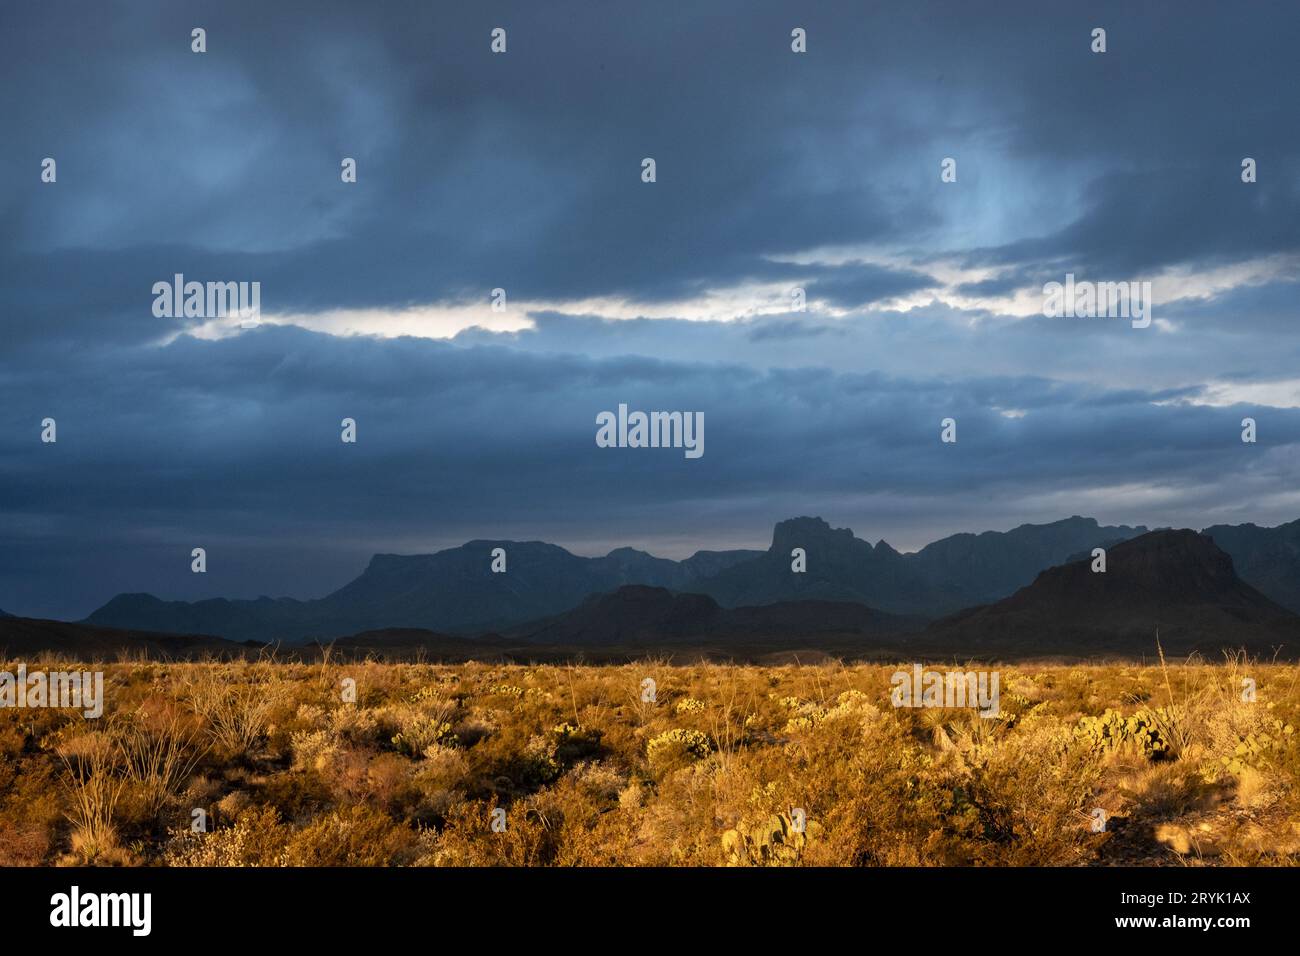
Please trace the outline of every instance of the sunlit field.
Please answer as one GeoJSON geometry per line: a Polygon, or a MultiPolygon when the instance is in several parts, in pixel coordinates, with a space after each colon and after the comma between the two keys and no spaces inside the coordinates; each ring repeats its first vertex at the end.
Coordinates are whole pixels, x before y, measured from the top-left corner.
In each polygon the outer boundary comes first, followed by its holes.
{"type": "MultiPolygon", "coordinates": [[[[1000,714],[985,719],[971,709],[893,707],[890,692],[894,666],[825,664],[777,667],[639,662],[615,666],[521,666],[360,662],[114,663],[79,667],[104,671],[105,713],[96,720],[67,709],[0,709],[0,862],[7,865],[218,866],[608,866],[1289,865],[1300,861],[1300,667],[1239,661],[1090,666],[1020,665],[1000,669],[1000,714]]],[[[43,659],[27,668],[72,669],[71,663],[43,659]]]]}

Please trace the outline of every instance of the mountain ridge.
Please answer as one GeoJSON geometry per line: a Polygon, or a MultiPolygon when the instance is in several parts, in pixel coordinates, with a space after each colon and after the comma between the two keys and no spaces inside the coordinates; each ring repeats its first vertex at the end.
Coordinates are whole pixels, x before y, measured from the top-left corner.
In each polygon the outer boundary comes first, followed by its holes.
{"type": "Polygon", "coordinates": [[[1058,650],[1106,652],[1129,649],[1145,640],[1155,652],[1157,639],[1165,650],[1178,653],[1242,648],[1261,654],[1282,645],[1300,643],[1300,617],[1239,578],[1232,558],[1208,535],[1185,529],[1154,531],[1123,542],[1108,551],[1106,571],[1094,570],[1090,557],[1043,570],[1031,584],[992,604],[969,608],[930,624],[922,639],[942,644],[959,638],[968,650],[1002,650],[1032,647],[1041,652],[1058,650]]]}
{"type": "MultiPolygon", "coordinates": [[[[1170,654],[1245,652],[1258,656],[1293,655],[1300,644],[1300,617],[1240,578],[1232,557],[1207,535],[1186,529],[1162,529],[1124,540],[1108,549],[1103,571],[1089,554],[1040,571],[1031,583],[993,603],[974,606],[930,622],[849,602],[809,599],[727,607],[708,595],[645,585],[624,585],[588,596],[569,609],[501,632],[464,636],[424,628],[394,627],[362,630],[333,640],[274,647],[273,652],[296,656],[325,654],[323,643],[346,655],[511,660],[622,659],[651,652],[723,660],[807,660],[837,657],[888,659],[1028,659],[1150,656],[1160,649],[1170,654]]],[[[119,649],[168,657],[203,655],[246,656],[264,653],[267,646],[254,641],[237,643],[201,634],[143,632],[60,622],[7,618],[0,620],[0,646],[28,654],[42,651],[109,656],[119,649]]],[[[836,534],[835,539],[860,554],[865,547],[836,534]]],[[[267,599],[250,603],[275,609],[280,603],[267,599]]],[[[167,603],[136,594],[164,608],[167,603]]],[[[777,537],[779,548],[791,541],[777,537]]]]}
{"type": "MultiPolygon", "coordinates": [[[[861,604],[885,614],[939,618],[969,607],[996,602],[1033,582],[1038,573],[1101,547],[1110,548],[1147,532],[1146,526],[1105,526],[1093,519],[1075,515],[1052,523],[946,536],[914,552],[899,552],[882,539],[875,545],[818,517],[803,516],[776,522],[768,550],[699,551],[678,562],[632,548],[617,548],[600,557],[583,557],[548,542],[475,539],[455,548],[415,555],[376,553],[358,577],[320,599],[262,598],[247,600],[166,601],[141,592],[119,594],[83,620],[85,624],[179,633],[207,633],[235,640],[286,641],[327,640],[371,630],[413,628],[460,635],[505,631],[570,610],[588,597],[632,584],[707,595],[724,608],[808,601],[861,604]],[[507,572],[495,575],[489,570],[493,548],[506,551],[507,572]],[[807,570],[793,573],[791,551],[804,548],[807,570]]],[[[1300,520],[1269,530],[1250,525],[1210,528],[1247,571],[1242,577],[1286,608],[1300,611],[1300,520]]]]}

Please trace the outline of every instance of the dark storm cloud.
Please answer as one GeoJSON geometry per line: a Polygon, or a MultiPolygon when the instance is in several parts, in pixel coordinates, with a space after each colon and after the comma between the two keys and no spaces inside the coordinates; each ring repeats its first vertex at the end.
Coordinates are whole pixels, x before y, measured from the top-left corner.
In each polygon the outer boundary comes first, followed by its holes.
{"type": "Polygon", "coordinates": [[[712,322],[665,319],[610,320],[550,312],[533,313],[535,328],[507,334],[468,329],[454,339],[461,344],[496,344],[536,353],[581,352],[598,358],[643,353],[677,361],[715,359],[757,367],[817,367],[840,371],[878,369],[909,378],[964,378],[977,374],[1016,376],[1027,370],[1050,380],[1090,383],[1118,392],[1136,382],[1160,395],[1171,390],[1201,390],[1206,383],[1223,379],[1273,381],[1294,378],[1300,363],[1300,344],[1287,303],[1297,283],[1282,282],[1245,286],[1203,299],[1156,300],[1155,317],[1175,323],[1176,331],[1134,330],[1126,319],[1016,318],[983,310],[962,310],[939,304],[899,311],[861,313],[839,318],[816,314],[778,313],[739,322],[712,322]]]}
{"type": "Polygon", "coordinates": [[[792,11],[786,4],[716,3],[670,13],[647,4],[381,4],[360,14],[354,4],[125,6],[98,10],[55,3],[14,18],[0,48],[5,87],[24,91],[5,104],[5,250],[56,250],[51,266],[67,276],[98,268],[79,251],[137,248],[148,274],[164,276],[178,268],[170,244],[189,246],[198,275],[240,266],[218,252],[266,253],[242,268],[262,279],[277,306],[293,310],[479,299],[496,284],[533,299],[614,294],[655,301],[752,279],[793,275],[764,257],[840,243],[904,244],[975,224],[938,182],[938,159],[956,155],[977,194],[1054,205],[1065,224],[1042,237],[1029,221],[971,261],[1059,263],[1122,271],[1297,247],[1295,94],[1289,66],[1294,23],[1274,4],[1188,14],[1182,5],[1070,7],[1010,3],[993,12],[955,3],[912,4],[903,12],[843,3],[792,11]],[[36,181],[37,162],[47,154],[60,159],[61,181],[53,190],[36,181]],[[1245,188],[1236,178],[1243,154],[1260,159],[1261,183],[1245,188]],[[1110,53],[1090,55],[1087,31],[1103,21],[1110,29],[1110,53]],[[492,57],[487,32],[498,23],[510,28],[510,53],[492,57]],[[796,23],[809,29],[810,54],[789,53],[789,29],[796,23]],[[338,181],[339,159],[358,158],[360,182],[345,189],[338,181]],[[209,32],[209,53],[189,53],[189,29],[200,22],[209,32]],[[643,155],[657,158],[660,181],[647,187],[638,179],[643,155]],[[1010,159],[1038,164],[1008,182],[1010,159]]]}
{"type": "MultiPolygon", "coordinates": [[[[1134,276],[1185,263],[1213,266],[1300,248],[1300,176],[1280,170],[1280,181],[1243,185],[1235,160],[1223,156],[1200,159],[1200,165],[1192,169],[1166,168],[1139,173],[1112,173],[1095,180],[1086,192],[1086,211],[1068,226],[1043,238],[1027,239],[971,254],[966,260],[974,265],[1034,262],[1042,269],[1053,267],[1102,280],[1134,276]]],[[[1300,151],[1289,158],[1300,159],[1300,151]]]]}
{"type": "Polygon", "coordinates": [[[934,303],[906,312],[878,309],[901,295],[940,293],[945,262],[986,270],[956,291],[992,299],[1063,275],[1117,280],[1288,256],[1300,246],[1300,137],[1293,61],[1299,13],[1283,4],[1056,4],[712,2],[708,4],[585,3],[11,4],[0,32],[0,333],[0,607],[22,613],[81,614],[119,590],[176,595],[318,594],[356,574],[372,550],[420,550],[482,536],[547,538],[587,551],[627,543],[671,550],[765,544],[772,520],[808,511],[911,546],[953,530],[977,530],[1091,510],[1104,520],[1171,524],[1251,505],[1241,520],[1289,520],[1299,413],[1288,407],[1203,405],[1223,382],[1246,386],[1295,378],[1294,270],[1203,298],[1175,295],[1156,307],[1177,328],[1140,335],[1121,323],[1034,320],[934,303]],[[151,285],[180,271],[189,279],[260,281],[268,314],[479,302],[499,285],[516,301],[556,303],[521,333],[462,332],[454,342],[336,336],[271,326],[216,342],[173,336],[195,323],[153,317],[151,285]],[[848,316],[739,311],[737,322],[565,315],[565,304],[606,296],[650,315],[752,283],[797,285],[848,316]],[[705,458],[596,449],[594,415],[618,405],[705,412],[705,458]],[[1259,447],[1237,440],[1242,415],[1261,419],[1259,447]],[[189,548],[209,547],[209,575],[188,574],[189,548]],[[937,443],[940,418],[959,419],[958,445],[937,443]],[[1110,53],[1089,53],[1089,30],[1108,28],[1110,53]],[[510,52],[493,57],[488,32],[506,26],[510,52]],[[359,420],[359,444],[338,442],[342,417],[359,420]],[[808,29],[809,54],[789,52],[791,27],[808,29]],[[1259,160],[1259,183],[1240,183],[1241,157],[1259,160]],[[339,183],[341,157],[358,159],[359,182],[339,183]],[[58,418],[59,443],[38,442],[43,417],[58,418]],[[58,158],[58,184],[38,182],[43,157],[58,158]],[[958,183],[939,183],[940,159],[958,159],[958,183]],[[208,53],[189,52],[191,27],[208,29],[208,53]],[[645,156],[657,159],[658,182],[639,182],[645,156]]]}
{"type": "Polygon", "coordinates": [[[932,277],[917,272],[884,268],[866,263],[857,264],[822,271],[819,276],[809,283],[806,291],[810,297],[828,301],[834,307],[854,309],[879,301],[934,287],[938,284],[932,277]]]}
{"type": "Polygon", "coordinates": [[[754,324],[748,334],[750,342],[782,341],[818,337],[830,334],[843,334],[844,329],[825,324],[817,325],[795,320],[771,320],[754,324]]]}
{"type": "Polygon", "coordinates": [[[1280,281],[1251,283],[1206,296],[1175,300],[1162,310],[1166,316],[1192,329],[1203,330],[1210,329],[1252,338],[1258,337],[1277,343],[1295,339],[1300,313],[1300,281],[1289,279],[1280,281]]]}

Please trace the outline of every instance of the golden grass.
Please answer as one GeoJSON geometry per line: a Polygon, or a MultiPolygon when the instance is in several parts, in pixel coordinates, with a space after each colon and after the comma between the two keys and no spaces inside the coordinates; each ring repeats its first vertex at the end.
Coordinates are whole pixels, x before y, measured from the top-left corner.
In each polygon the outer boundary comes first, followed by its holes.
{"type": "Polygon", "coordinates": [[[1300,667],[1235,659],[1219,664],[1020,665],[999,668],[1003,700],[997,719],[958,709],[894,709],[889,698],[891,666],[830,663],[807,666],[690,665],[658,660],[616,666],[389,663],[327,659],[317,662],[159,663],[136,659],[105,664],[106,711],[99,721],[63,710],[0,710],[0,862],[21,865],[76,863],[142,865],[1106,865],[1131,863],[1289,865],[1300,861],[1300,747],[1300,667]],[[192,832],[195,809],[206,814],[207,830],[192,832]],[[1243,677],[1255,681],[1256,698],[1243,700],[1243,677]],[[356,702],[341,696],[346,680],[355,681],[356,702]]]}

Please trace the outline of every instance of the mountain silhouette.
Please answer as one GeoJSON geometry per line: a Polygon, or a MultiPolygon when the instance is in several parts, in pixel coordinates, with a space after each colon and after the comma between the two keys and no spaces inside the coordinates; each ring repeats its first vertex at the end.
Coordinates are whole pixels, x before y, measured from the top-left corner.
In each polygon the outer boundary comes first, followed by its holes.
{"type": "MultiPolygon", "coordinates": [[[[276,652],[312,656],[328,643],[343,654],[498,660],[621,659],[658,648],[716,659],[776,660],[780,654],[887,657],[1041,658],[1046,656],[1151,655],[1159,642],[1170,654],[1245,649],[1254,654],[1292,656],[1300,645],[1300,617],[1240,578],[1231,556],[1206,533],[1164,529],[1121,540],[1106,548],[1106,571],[1094,571],[1091,551],[1074,551],[1081,557],[1043,570],[1009,596],[931,621],[819,595],[863,594],[885,582],[934,593],[937,583],[920,577],[910,560],[882,543],[873,546],[814,518],[780,523],[768,552],[719,559],[731,565],[695,583],[743,595],[748,581],[770,582],[775,592],[787,587],[777,575],[790,574],[802,598],[728,607],[709,594],[654,585],[624,584],[572,598],[580,590],[608,580],[602,574],[659,574],[677,583],[692,572],[632,550],[607,559],[582,559],[551,545],[481,542],[426,557],[377,556],[360,578],[322,601],[162,602],[146,595],[124,595],[109,604],[120,609],[136,604],[151,623],[127,629],[7,617],[0,621],[0,649],[25,655],[43,651],[107,657],[126,649],[170,657],[261,654],[262,644],[203,636],[203,629],[159,627],[165,620],[202,621],[222,616],[265,627],[258,615],[282,615],[297,627],[316,627],[331,614],[337,629],[371,616],[428,614],[458,588],[471,598],[455,605],[464,619],[482,619],[498,581],[465,569],[465,554],[486,565],[492,546],[506,546],[512,563],[502,579],[524,570],[506,593],[514,595],[513,610],[574,601],[570,606],[474,636],[403,624],[360,628],[276,652]],[[789,571],[783,559],[793,547],[807,547],[810,576],[816,559],[828,566],[828,573],[805,579],[789,571]],[[577,583],[560,580],[566,567],[588,575],[577,583]],[[895,577],[864,573],[863,566],[895,577]]],[[[961,587],[976,590],[1021,572],[1030,549],[1072,548],[1079,532],[1107,536],[1115,532],[1083,519],[1075,529],[1039,525],[1030,536],[1021,530],[1000,569],[970,575],[961,587]]],[[[982,535],[946,543],[929,557],[952,574],[974,560],[991,541],[982,535]]]]}
{"type": "Polygon", "coordinates": [[[240,640],[289,641],[333,638],[382,628],[412,628],[462,634],[497,630],[568,610],[590,595],[633,583],[687,590],[705,577],[756,555],[755,551],[702,551],[682,561],[665,560],[627,547],[598,558],[580,557],[549,543],[476,539],[459,547],[425,555],[376,554],[359,577],[322,599],[301,601],[286,598],[246,600],[213,599],[194,602],[165,602],[147,594],[120,594],[89,616],[86,624],[174,632],[207,633],[240,640]],[[505,550],[506,572],[490,571],[494,549],[505,550]]]}
{"type": "Polygon", "coordinates": [[[1300,618],[1240,579],[1229,556],[1209,536],[1188,530],[1161,530],[1124,541],[1107,551],[1105,572],[1094,572],[1091,559],[1075,561],[1041,572],[1033,583],[1004,600],[960,612],[932,624],[922,637],[926,643],[945,646],[957,642],[973,652],[1034,648],[1044,653],[1130,652],[1143,649],[1155,653],[1157,631],[1163,649],[1180,653],[1238,648],[1267,653],[1280,644],[1294,646],[1300,639],[1300,618]]]}
{"type": "Polygon", "coordinates": [[[1236,526],[1218,525],[1206,528],[1203,533],[1211,537],[1219,547],[1231,555],[1238,573],[1264,594],[1288,609],[1300,613],[1300,519],[1274,528],[1263,528],[1250,523],[1236,526]]]}
{"type": "Polygon", "coordinates": [[[1099,547],[1108,548],[1149,531],[1145,526],[1101,526],[1094,518],[1073,517],[1043,525],[1025,524],[1005,533],[957,534],[928,545],[914,556],[914,567],[944,591],[939,606],[946,610],[954,610],[999,599],[1032,582],[1041,571],[1068,561],[1072,555],[1099,547]]]}
{"type": "MultiPolygon", "coordinates": [[[[376,630],[406,628],[450,635],[515,632],[518,628],[575,609],[589,597],[631,584],[711,597],[721,608],[755,607],[787,602],[855,603],[895,616],[938,618],[970,607],[998,602],[1035,581],[1039,573],[1148,533],[1146,527],[1106,526],[1080,515],[1043,525],[1023,525],[1009,531],[951,535],[912,553],[901,553],[884,541],[872,544],[815,516],[779,521],[767,550],[701,551],[682,561],[663,559],[632,548],[618,548],[601,557],[582,557],[549,543],[477,540],[432,554],[409,555],[377,554],[357,578],[325,597],[312,600],[279,599],[171,601],[140,593],[118,595],[85,619],[89,625],[185,634],[209,634],[239,641],[288,642],[331,639],[376,630]],[[495,548],[506,551],[506,573],[490,571],[495,548]],[[804,549],[805,571],[792,571],[794,549],[804,549]]],[[[1242,578],[1283,606],[1300,611],[1300,523],[1272,528],[1217,526],[1206,531],[1236,562],[1242,578]]]]}
{"type": "Polygon", "coordinates": [[[1032,581],[1037,572],[1067,559],[1071,554],[1143,533],[1147,528],[1101,527],[1095,519],[1075,517],[1044,525],[1023,525],[1011,531],[952,535],[911,554],[900,553],[883,540],[873,547],[847,529],[834,529],[821,518],[802,517],[780,522],[775,528],[771,548],[759,557],[741,562],[703,582],[701,589],[726,606],[809,599],[859,602],[890,613],[935,616],[999,598],[1032,581]],[[807,557],[807,571],[793,574],[791,551],[802,547],[807,557]]]}
{"type": "Polygon", "coordinates": [[[933,607],[936,594],[929,582],[912,570],[905,557],[882,541],[877,547],[856,537],[849,529],[834,529],[821,518],[799,517],[777,523],[770,548],[763,554],[722,571],[703,582],[700,590],[727,607],[807,600],[855,602],[899,613],[925,613],[933,607]],[[803,549],[807,570],[797,573],[792,570],[794,549],[803,549]]]}

